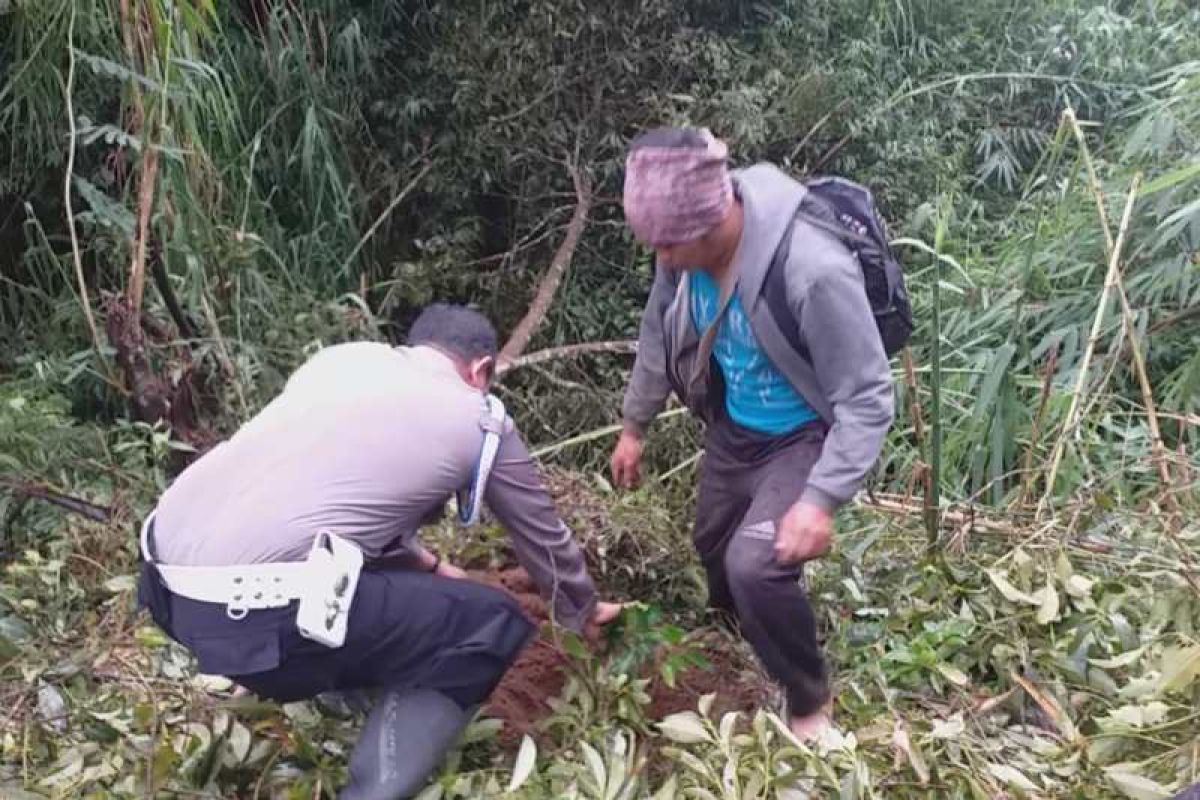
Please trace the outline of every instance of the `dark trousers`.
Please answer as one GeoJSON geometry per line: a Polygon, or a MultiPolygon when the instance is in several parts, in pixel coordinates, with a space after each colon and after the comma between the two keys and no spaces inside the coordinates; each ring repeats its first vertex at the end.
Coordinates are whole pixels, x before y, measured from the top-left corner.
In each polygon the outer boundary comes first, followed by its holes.
{"type": "Polygon", "coordinates": [[[314,697],[322,692],[364,689],[432,689],[448,696],[464,709],[483,703],[535,631],[513,598],[503,592],[481,584],[410,571],[363,569],[352,605],[345,644],[334,649],[302,637],[295,626],[297,602],[285,608],[250,611],[243,620],[228,619],[224,606],[190,600],[167,591],[152,565],[143,565],[140,596],[161,628],[195,654],[201,672],[228,676],[260,696],[285,702],[314,697]]]}
{"type": "Polygon", "coordinates": [[[802,492],[812,467],[820,454],[825,428],[817,423],[773,441],[733,430],[726,419],[709,428],[700,474],[694,542],[708,577],[710,605],[733,615],[768,673],[785,688],[791,714],[802,715],[816,711],[830,696],[826,667],[818,643],[815,617],[802,585],[802,565],[777,564],[774,555],[776,525],[802,492]]]}

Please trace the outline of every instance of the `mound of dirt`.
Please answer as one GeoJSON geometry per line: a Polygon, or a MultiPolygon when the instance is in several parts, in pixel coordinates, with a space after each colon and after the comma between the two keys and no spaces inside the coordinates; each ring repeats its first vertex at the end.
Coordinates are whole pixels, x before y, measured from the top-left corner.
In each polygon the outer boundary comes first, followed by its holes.
{"type": "MultiPolygon", "coordinates": [[[[502,720],[505,724],[500,733],[500,742],[503,747],[515,747],[525,734],[534,734],[538,724],[552,712],[547,700],[559,696],[565,684],[568,657],[551,641],[540,635],[522,653],[515,664],[510,668],[488,702],[485,711],[488,716],[502,720]]],[[[547,607],[527,573],[522,568],[511,568],[495,572],[470,572],[472,579],[505,590],[514,596],[529,619],[539,627],[549,619],[547,607]]]]}
{"type": "MultiPolygon", "coordinates": [[[[668,687],[657,674],[647,690],[652,699],[647,713],[652,721],[682,710],[694,710],[703,694],[716,693],[712,713],[719,715],[733,710],[750,712],[765,703],[769,690],[756,668],[718,636],[708,636],[700,642],[700,652],[708,662],[708,667],[690,667],[676,675],[675,687],[668,687]]],[[[550,640],[540,634],[523,652],[493,693],[485,709],[486,714],[505,722],[499,738],[502,747],[515,748],[525,734],[536,735],[538,725],[553,712],[548,701],[558,696],[566,684],[569,658],[550,640]]],[[[547,607],[529,576],[520,567],[495,571],[471,571],[470,578],[506,591],[513,595],[531,621],[539,627],[548,620],[547,607]]]]}

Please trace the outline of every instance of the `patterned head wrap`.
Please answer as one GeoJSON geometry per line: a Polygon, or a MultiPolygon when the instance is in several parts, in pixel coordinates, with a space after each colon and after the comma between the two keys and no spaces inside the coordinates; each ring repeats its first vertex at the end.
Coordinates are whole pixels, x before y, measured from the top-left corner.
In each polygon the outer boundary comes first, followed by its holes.
{"type": "Polygon", "coordinates": [[[665,128],[646,133],[634,140],[627,158],[623,199],[626,218],[636,237],[651,246],[678,244],[699,238],[715,227],[729,211],[734,201],[733,188],[727,165],[728,148],[707,129],[681,128],[665,128]]]}

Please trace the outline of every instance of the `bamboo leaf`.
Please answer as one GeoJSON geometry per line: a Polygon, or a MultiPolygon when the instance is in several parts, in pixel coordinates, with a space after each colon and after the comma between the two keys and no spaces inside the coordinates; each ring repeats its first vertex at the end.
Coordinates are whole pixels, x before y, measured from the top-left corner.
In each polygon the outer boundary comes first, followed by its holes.
{"type": "Polygon", "coordinates": [[[1165,189],[1171,188],[1192,178],[1200,175],[1200,161],[1165,174],[1148,183],[1142,189],[1139,195],[1144,196],[1156,193],[1165,189]]]}

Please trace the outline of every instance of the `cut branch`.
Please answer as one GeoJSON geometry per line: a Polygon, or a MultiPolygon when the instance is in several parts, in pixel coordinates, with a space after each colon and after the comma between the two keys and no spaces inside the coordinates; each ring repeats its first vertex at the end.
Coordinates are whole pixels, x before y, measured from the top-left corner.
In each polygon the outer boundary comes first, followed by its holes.
{"type": "Polygon", "coordinates": [[[498,370],[498,374],[504,374],[517,368],[531,366],[553,360],[594,353],[634,353],[637,349],[637,340],[612,340],[610,341],[590,342],[556,347],[545,349],[519,357],[510,362],[504,362],[498,370]]]}
{"type": "Polygon", "coordinates": [[[34,483],[0,477],[0,485],[20,496],[40,500],[80,515],[97,522],[109,522],[113,513],[112,509],[91,503],[34,483]]]}
{"type": "Polygon", "coordinates": [[[526,313],[514,330],[501,351],[499,361],[501,366],[514,361],[523,353],[535,331],[547,314],[576,249],[587,221],[593,198],[590,180],[577,166],[569,166],[577,197],[577,205],[567,229],[566,235],[556,252],[549,268],[541,280],[536,294],[526,313]]]}

